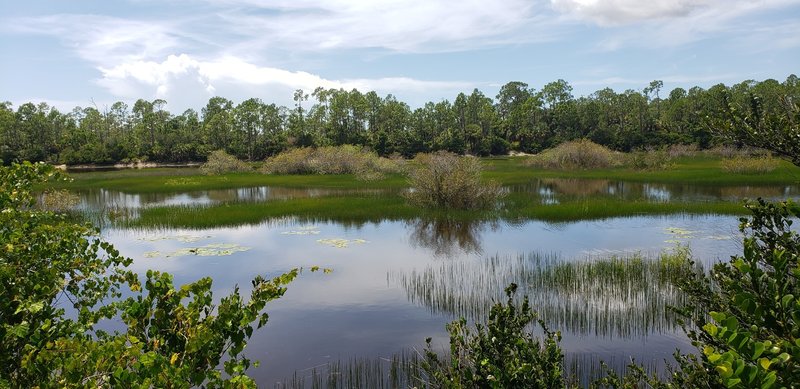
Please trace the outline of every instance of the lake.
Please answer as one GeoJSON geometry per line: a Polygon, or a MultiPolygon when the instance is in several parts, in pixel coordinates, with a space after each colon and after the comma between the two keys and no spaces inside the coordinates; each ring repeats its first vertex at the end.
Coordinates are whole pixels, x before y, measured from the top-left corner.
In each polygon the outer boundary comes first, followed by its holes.
{"type": "MultiPolygon", "coordinates": [[[[503,288],[515,281],[551,329],[563,331],[562,347],[570,370],[585,379],[603,360],[620,369],[632,358],[654,370],[660,369],[676,349],[687,352],[694,350],[665,308],[681,299],[656,264],[661,252],[687,249],[705,267],[741,252],[737,216],[676,214],[656,216],[647,215],[556,223],[533,220],[472,221],[448,218],[395,220],[360,223],[284,218],[233,227],[201,229],[150,228],[126,228],[106,223],[101,234],[134,261],[132,267],[139,273],[151,268],[174,273],[176,285],[211,276],[214,280],[214,296],[221,297],[238,285],[246,292],[255,275],[276,276],[293,268],[318,266],[334,270],[330,274],[306,271],[290,285],[285,296],[267,306],[270,322],[252,336],[245,353],[262,364],[248,371],[264,387],[279,387],[324,373],[329,365],[382,364],[399,354],[421,351],[428,336],[436,348],[447,349],[448,338],[444,325],[460,316],[481,321],[492,302],[503,299],[503,288]]],[[[543,207],[573,198],[607,198],[661,202],[741,201],[744,197],[799,198],[798,186],[701,186],[639,183],[603,180],[549,179],[508,187],[508,191],[543,207]]],[[[134,218],[138,209],[168,205],[198,206],[332,196],[391,194],[395,192],[260,187],[224,190],[160,194],[123,193],[103,189],[82,191],[80,208],[90,213],[111,208],[125,208],[134,218]]]]}

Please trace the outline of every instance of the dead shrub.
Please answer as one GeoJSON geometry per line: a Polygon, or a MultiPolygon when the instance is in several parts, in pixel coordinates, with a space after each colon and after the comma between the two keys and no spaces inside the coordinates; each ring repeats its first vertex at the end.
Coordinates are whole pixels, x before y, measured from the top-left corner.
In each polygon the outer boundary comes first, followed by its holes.
{"type": "Polygon", "coordinates": [[[603,146],[586,139],[579,140],[562,143],[554,148],[546,150],[529,158],[526,163],[529,166],[551,169],[581,169],[604,168],[615,166],[619,163],[617,153],[603,146]]]}
{"type": "Polygon", "coordinates": [[[626,154],[626,164],[627,166],[637,170],[665,170],[672,166],[673,158],[667,150],[663,149],[651,149],[649,150],[637,151],[626,154]]]}
{"type": "Polygon", "coordinates": [[[459,209],[485,209],[492,208],[503,193],[499,185],[494,182],[481,182],[482,166],[480,160],[474,157],[463,157],[444,151],[431,154],[419,154],[414,160],[414,168],[409,175],[409,179],[412,189],[407,195],[408,200],[413,204],[421,207],[430,208],[459,209]]]}
{"type": "Polygon", "coordinates": [[[211,153],[208,158],[206,163],[200,166],[200,171],[206,175],[213,175],[238,172],[243,172],[252,171],[252,167],[248,164],[227,153],[223,150],[218,150],[211,153]]]}
{"type": "Polygon", "coordinates": [[[358,180],[375,180],[384,178],[385,174],[398,172],[402,169],[401,162],[379,157],[375,153],[359,147],[350,145],[328,146],[317,148],[300,148],[288,150],[266,160],[262,168],[262,172],[268,174],[353,174],[358,180]]]}

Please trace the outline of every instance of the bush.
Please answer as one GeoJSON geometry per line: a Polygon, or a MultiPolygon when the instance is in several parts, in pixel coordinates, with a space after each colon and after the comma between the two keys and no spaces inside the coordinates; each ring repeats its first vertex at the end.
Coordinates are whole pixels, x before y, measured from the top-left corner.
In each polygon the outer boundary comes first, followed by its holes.
{"type": "Polygon", "coordinates": [[[585,139],[567,142],[561,144],[554,148],[546,150],[530,158],[526,163],[530,166],[551,169],[578,169],[605,168],[618,165],[618,155],[607,147],[597,144],[585,139]]]}
{"type": "Polygon", "coordinates": [[[268,174],[354,174],[359,180],[374,180],[383,178],[386,173],[398,173],[402,168],[401,160],[381,158],[375,153],[356,146],[348,145],[341,146],[328,146],[315,149],[311,148],[300,148],[288,150],[266,160],[261,171],[268,174]]]}
{"type": "Polygon", "coordinates": [[[409,179],[412,190],[406,195],[410,202],[418,206],[430,208],[475,209],[484,209],[493,207],[502,194],[501,189],[498,184],[493,182],[485,183],[481,182],[481,177],[482,168],[480,160],[474,157],[463,157],[447,152],[439,152],[432,154],[419,154],[414,161],[417,166],[410,174],[409,179]]]}
{"type": "Polygon", "coordinates": [[[485,325],[478,324],[474,333],[468,328],[465,318],[455,321],[447,326],[450,337],[450,350],[449,361],[443,360],[431,349],[429,337],[422,368],[428,374],[429,386],[441,388],[560,388],[568,386],[564,376],[564,357],[559,345],[561,334],[548,331],[543,322],[539,321],[545,335],[542,342],[527,330],[537,320],[537,316],[530,308],[527,296],[520,307],[513,300],[517,285],[512,283],[506,290],[507,304],[497,303],[491,309],[488,320],[485,325]]]}
{"type": "Polygon", "coordinates": [[[56,178],[58,174],[48,165],[27,163],[0,167],[0,321],[0,387],[255,387],[255,382],[245,374],[253,362],[241,355],[253,331],[266,323],[265,303],[283,296],[287,284],[299,274],[297,268],[271,280],[258,276],[252,281],[249,300],[236,288],[227,296],[212,298],[212,280],[207,278],[175,288],[171,274],[148,271],[143,282],[127,267],[133,262],[99,237],[98,231],[90,225],[76,223],[63,215],[34,208],[33,187],[56,178]],[[114,331],[101,330],[98,322],[118,321],[114,331]]]}
{"type": "Polygon", "coordinates": [[[199,168],[203,174],[209,175],[213,175],[238,172],[243,172],[252,171],[251,166],[233,156],[228,154],[223,150],[218,150],[211,153],[208,158],[206,163],[205,163],[199,168]]]}
{"type": "Polygon", "coordinates": [[[751,174],[768,173],[773,171],[779,167],[779,160],[769,156],[759,157],[754,157],[734,156],[736,157],[723,159],[721,162],[721,166],[722,170],[729,173],[744,174],[751,174]]]}
{"type": "Polygon", "coordinates": [[[653,149],[651,150],[637,151],[626,154],[626,165],[634,169],[641,170],[663,170],[669,168],[672,163],[672,157],[669,152],[663,149],[653,149]]]}

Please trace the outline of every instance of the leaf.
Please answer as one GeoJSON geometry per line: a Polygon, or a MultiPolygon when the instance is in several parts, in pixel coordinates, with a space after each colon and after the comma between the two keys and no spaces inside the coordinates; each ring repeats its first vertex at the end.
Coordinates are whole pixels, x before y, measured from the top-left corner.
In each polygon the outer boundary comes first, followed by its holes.
{"type": "Polygon", "coordinates": [[[178,361],[179,357],[179,353],[173,353],[170,359],[170,364],[173,365],[178,361]]]}
{"type": "Polygon", "coordinates": [[[760,366],[765,370],[769,370],[769,368],[771,364],[770,360],[767,358],[760,358],[758,361],[760,366]]]}

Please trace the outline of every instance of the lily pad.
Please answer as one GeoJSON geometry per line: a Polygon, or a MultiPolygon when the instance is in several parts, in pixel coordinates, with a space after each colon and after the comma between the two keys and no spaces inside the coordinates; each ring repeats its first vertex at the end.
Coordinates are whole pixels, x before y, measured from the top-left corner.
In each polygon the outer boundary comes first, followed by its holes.
{"type": "Polygon", "coordinates": [[[330,239],[320,239],[316,242],[323,244],[331,246],[337,248],[346,248],[352,244],[363,244],[368,242],[363,239],[352,239],[352,240],[337,238],[330,239]]]}
{"type": "Polygon", "coordinates": [[[191,255],[198,256],[226,256],[238,252],[242,252],[250,250],[252,248],[234,244],[211,244],[203,246],[197,247],[182,248],[175,251],[164,254],[155,250],[144,254],[146,258],[154,258],[162,256],[166,258],[191,255]]]}

